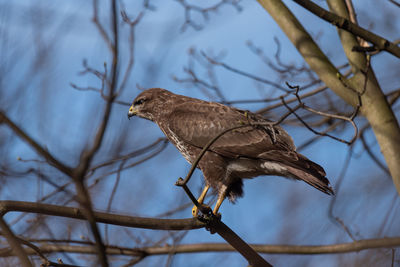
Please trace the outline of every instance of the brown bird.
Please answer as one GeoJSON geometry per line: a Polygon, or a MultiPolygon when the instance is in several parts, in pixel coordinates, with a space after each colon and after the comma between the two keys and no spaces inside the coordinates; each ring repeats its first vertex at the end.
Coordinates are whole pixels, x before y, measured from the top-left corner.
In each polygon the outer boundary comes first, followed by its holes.
{"type": "MultiPolygon", "coordinates": [[[[198,167],[203,173],[205,180],[205,187],[198,200],[201,205],[209,189],[211,187],[218,193],[218,199],[213,211],[216,216],[223,201],[226,197],[232,202],[243,195],[243,178],[251,178],[262,175],[276,175],[303,181],[329,195],[334,194],[323,168],[297,152],[292,139],[284,129],[277,125],[273,125],[261,115],[238,109],[218,103],[205,101],[172,93],[162,88],[153,88],[144,91],[137,96],[129,110],[128,117],[138,116],[156,123],[166,136],[176,147],[188,162],[192,164],[204,146],[219,133],[235,126],[250,124],[248,126],[228,132],[218,139],[207,151],[199,162],[198,167]]],[[[197,216],[198,212],[197,208],[193,207],[192,212],[193,216],[197,216]]]]}

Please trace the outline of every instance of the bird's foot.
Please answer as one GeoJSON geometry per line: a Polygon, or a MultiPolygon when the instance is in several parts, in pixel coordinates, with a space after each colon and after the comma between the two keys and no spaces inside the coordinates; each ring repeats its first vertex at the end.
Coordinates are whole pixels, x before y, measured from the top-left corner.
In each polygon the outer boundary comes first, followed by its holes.
{"type": "Polygon", "coordinates": [[[215,215],[214,213],[210,211],[208,214],[204,214],[198,215],[197,219],[206,224],[205,229],[211,233],[209,234],[214,234],[218,231],[216,231],[216,226],[221,220],[221,214],[219,213],[215,215]]]}
{"type": "Polygon", "coordinates": [[[206,215],[211,214],[212,210],[211,209],[208,205],[204,204],[200,204],[199,207],[195,206],[192,209],[192,216],[194,217],[198,217],[198,214],[200,210],[202,214],[206,215]]]}

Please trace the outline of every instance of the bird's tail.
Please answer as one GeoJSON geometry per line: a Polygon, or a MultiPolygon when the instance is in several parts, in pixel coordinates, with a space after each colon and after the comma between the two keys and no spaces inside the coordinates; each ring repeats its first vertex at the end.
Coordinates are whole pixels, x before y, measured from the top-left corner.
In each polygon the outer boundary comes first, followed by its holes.
{"type": "MultiPolygon", "coordinates": [[[[334,191],[333,190],[330,186],[329,181],[325,176],[318,174],[316,174],[312,171],[297,168],[290,166],[284,166],[288,169],[287,170],[293,177],[297,179],[302,180],[310,185],[323,192],[329,195],[334,195],[334,191]]],[[[316,163],[311,162],[314,164],[316,163]]]]}
{"type": "Polygon", "coordinates": [[[334,195],[334,191],[330,186],[329,180],[326,178],[326,174],[323,168],[319,165],[310,160],[306,157],[294,151],[289,152],[275,151],[275,153],[271,153],[271,151],[259,155],[260,157],[268,161],[266,166],[270,166],[270,170],[276,171],[276,174],[304,181],[305,182],[319,190],[329,195],[334,195]],[[276,163],[281,167],[273,167],[276,163]]]}
{"type": "Polygon", "coordinates": [[[302,180],[307,183],[319,190],[329,195],[334,195],[334,191],[330,186],[330,182],[326,177],[326,173],[322,167],[316,163],[310,160],[306,157],[296,152],[298,158],[298,162],[297,160],[294,165],[286,166],[287,170],[294,176],[294,178],[302,180]]]}

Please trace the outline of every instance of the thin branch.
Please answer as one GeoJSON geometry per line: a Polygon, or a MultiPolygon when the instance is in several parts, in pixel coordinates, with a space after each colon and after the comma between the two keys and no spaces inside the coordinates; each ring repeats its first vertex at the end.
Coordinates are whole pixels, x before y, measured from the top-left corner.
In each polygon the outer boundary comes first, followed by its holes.
{"type": "Polygon", "coordinates": [[[110,51],[113,51],[113,44],[110,38],[99,20],[98,13],[98,0],[93,0],[93,16],[92,20],[98,29],[103,39],[107,45],[110,51]]]}
{"type": "Polygon", "coordinates": [[[394,0],[389,0],[390,2],[400,8],[400,3],[399,3],[394,0]]]}
{"type": "MultiPolygon", "coordinates": [[[[355,141],[358,136],[358,128],[354,121],[354,119],[357,115],[361,106],[361,103],[357,106],[350,117],[343,116],[335,114],[331,114],[313,109],[309,107],[304,104],[299,96],[299,86],[292,86],[288,83],[286,83],[289,88],[297,90],[294,93],[301,107],[302,108],[313,113],[330,118],[333,118],[342,120],[350,122],[354,129],[354,134],[351,140],[349,141],[334,137],[326,133],[320,132],[318,132],[314,130],[305,123],[297,114],[293,112],[296,117],[309,129],[314,133],[324,136],[328,136],[334,139],[345,143],[349,145],[350,145],[355,141]]],[[[288,107],[285,103],[285,102],[282,97],[282,100],[286,107],[288,107]]]]}
{"type": "Polygon", "coordinates": [[[361,140],[363,146],[367,153],[370,157],[376,164],[382,170],[387,174],[390,176],[390,173],[386,166],[378,159],[372,151],[370,147],[370,145],[368,145],[364,135],[366,130],[368,129],[370,125],[368,124],[361,129],[359,137],[361,140]]]}
{"type": "Polygon", "coordinates": [[[43,262],[44,263],[40,265],[43,266],[49,266],[68,267],[80,267],[76,265],[64,264],[59,258],[60,263],[53,262],[49,260],[48,259],[41,250],[41,249],[32,243],[26,240],[19,237],[16,237],[21,244],[23,244],[31,249],[40,257],[43,262]]]}
{"type": "Polygon", "coordinates": [[[309,0],[292,0],[309,11],[315,15],[328,22],[334,25],[355,35],[360,37],[365,40],[374,44],[376,50],[384,50],[399,58],[400,58],[400,47],[391,42],[386,39],[375,34],[363,28],[362,28],[343,17],[337,15],[326,10],[309,0]]]}
{"type": "MultiPolygon", "coordinates": [[[[384,237],[386,238],[366,239],[352,242],[327,245],[314,245],[310,246],[304,245],[273,245],[251,244],[250,246],[259,253],[271,254],[304,255],[336,254],[341,253],[352,253],[370,249],[376,249],[400,247],[400,237],[384,237]]],[[[228,244],[224,243],[199,243],[195,244],[184,244],[173,246],[167,244],[162,246],[137,248],[110,246],[106,246],[106,253],[109,255],[134,256],[140,257],[144,255],[148,256],[155,255],[167,255],[172,253],[176,254],[191,253],[214,252],[237,252],[234,248],[228,244]]],[[[93,246],[59,245],[45,244],[38,247],[44,253],[50,253],[65,252],[83,254],[95,254],[96,252],[93,246]]],[[[0,257],[4,257],[15,256],[10,250],[0,250],[0,257]]],[[[25,250],[27,254],[32,255],[36,252],[27,247],[25,250]]]]}
{"type": "Polygon", "coordinates": [[[115,97],[114,93],[116,89],[118,82],[119,32],[118,31],[118,14],[117,1],[113,0],[111,3],[111,8],[112,28],[113,40],[106,35],[104,30],[98,21],[97,16],[98,9],[97,5],[97,1],[94,1],[94,20],[100,32],[109,46],[112,54],[111,79],[108,95],[105,108],[101,122],[95,136],[91,147],[82,151],[78,166],[74,170],[74,180],[78,198],[78,200],[83,208],[83,213],[87,220],[93,235],[96,242],[96,247],[98,251],[98,257],[101,265],[104,267],[108,266],[108,261],[105,252],[105,248],[98,228],[96,222],[89,193],[86,188],[84,178],[94,156],[101,146],[103,139],[109,120],[111,114],[112,106],[115,97]]]}
{"type": "MultiPolygon", "coordinates": [[[[330,137],[331,138],[335,140],[349,145],[351,144],[350,142],[340,138],[334,136],[324,132],[320,132],[315,130],[307,123],[295,112],[293,108],[292,108],[285,102],[284,98],[282,98],[282,102],[285,107],[292,113],[293,113],[298,120],[308,129],[312,132],[317,135],[330,137]]],[[[301,107],[301,105],[299,105],[295,108],[297,108],[301,107]]]]}
{"type": "Polygon", "coordinates": [[[5,213],[1,212],[0,223],[0,228],[2,231],[2,235],[6,238],[8,243],[12,249],[12,251],[19,259],[21,265],[25,267],[32,267],[32,264],[29,259],[26,252],[25,251],[22,247],[19,240],[18,239],[14,234],[5,221],[3,217],[5,213]]]}
{"type": "MultiPolygon", "coordinates": [[[[122,168],[126,161],[122,161],[119,166],[113,188],[109,199],[108,202],[106,211],[109,212],[110,212],[113,200],[114,200],[114,197],[117,191],[118,186],[120,181],[120,176],[122,168]]],[[[107,245],[108,241],[108,224],[106,224],[105,227],[105,242],[107,245]]]]}
{"type": "Polygon", "coordinates": [[[338,126],[344,123],[344,121],[337,121],[335,122],[321,132],[323,135],[315,135],[311,137],[311,138],[300,145],[297,146],[297,150],[300,151],[307,147],[308,146],[312,144],[316,141],[321,138],[326,134],[331,131],[335,130],[338,126]]]}
{"type": "Polygon", "coordinates": [[[7,117],[5,113],[1,110],[0,111],[0,124],[2,123],[6,123],[14,132],[16,134],[22,139],[30,145],[37,153],[43,157],[53,166],[65,174],[71,177],[73,172],[71,168],[64,164],[60,161],[55,158],[51,153],[46,150],[41,146],[31,137],[24,131],[15,124],[12,120],[7,117]]]}
{"type": "Polygon", "coordinates": [[[118,96],[125,87],[132,69],[134,64],[135,38],[135,27],[140,21],[143,17],[144,16],[144,12],[140,12],[138,16],[133,20],[129,19],[129,18],[125,10],[122,10],[121,13],[122,18],[125,23],[128,24],[130,29],[129,34],[129,56],[128,65],[123,76],[122,81],[117,92],[118,96]]]}
{"type": "Polygon", "coordinates": [[[356,240],[355,239],[353,235],[349,229],[341,219],[337,216],[335,216],[334,211],[334,207],[336,203],[338,195],[340,190],[347,171],[348,171],[353,153],[353,146],[350,146],[342,168],[336,183],[335,186],[335,191],[336,193],[331,199],[328,212],[328,215],[332,222],[341,226],[343,229],[354,242],[356,240]]]}
{"type": "Polygon", "coordinates": [[[151,144],[139,149],[122,156],[120,156],[111,160],[98,164],[90,169],[89,172],[90,174],[100,168],[110,165],[122,160],[125,160],[136,157],[145,153],[157,146],[157,145],[161,143],[163,144],[168,143],[168,139],[164,137],[165,138],[159,138],[151,144]]]}
{"type": "MultiPolygon", "coordinates": [[[[329,87],[325,85],[323,85],[307,93],[302,94],[300,97],[302,99],[310,97],[328,89],[329,87]]],[[[267,113],[269,111],[279,107],[283,106],[285,105],[281,102],[261,109],[256,112],[256,113],[263,114],[267,113]]],[[[284,101],[288,104],[297,101],[297,97],[294,97],[284,101]]],[[[350,70],[340,76],[342,76],[346,78],[351,74],[351,70],[350,70]]],[[[304,88],[308,87],[308,85],[304,85],[302,90],[303,92],[304,88]]],[[[341,66],[338,67],[339,69],[343,66],[341,66]]],[[[346,65],[342,65],[344,66],[348,66],[346,65]]]]}
{"type": "Polygon", "coordinates": [[[212,64],[217,65],[215,66],[220,66],[232,72],[243,76],[254,80],[265,84],[270,85],[282,91],[287,92],[288,92],[288,90],[279,84],[265,79],[254,75],[235,68],[230,66],[225,63],[214,60],[202,51],[201,54],[212,64]]]}
{"type": "Polygon", "coordinates": [[[182,32],[186,30],[188,26],[192,27],[195,30],[199,30],[203,29],[204,26],[195,22],[192,18],[192,12],[196,12],[202,15],[204,20],[207,21],[209,20],[209,13],[213,12],[217,12],[220,7],[228,4],[234,7],[238,12],[242,10],[241,6],[239,4],[240,0],[222,0],[213,5],[204,8],[187,3],[186,0],[175,0],[180,3],[184,9],[185,21],[181,28],[182,32]]]}

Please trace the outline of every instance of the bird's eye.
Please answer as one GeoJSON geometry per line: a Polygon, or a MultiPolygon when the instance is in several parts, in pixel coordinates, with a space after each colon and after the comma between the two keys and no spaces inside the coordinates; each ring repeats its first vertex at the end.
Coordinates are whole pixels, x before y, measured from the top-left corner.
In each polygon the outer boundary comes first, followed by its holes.
{"type": "Polygon", "coordinates": [[[144,99],[140,99],[134,102],[134,106],[143,104],[145,100],[144,99]]]}

